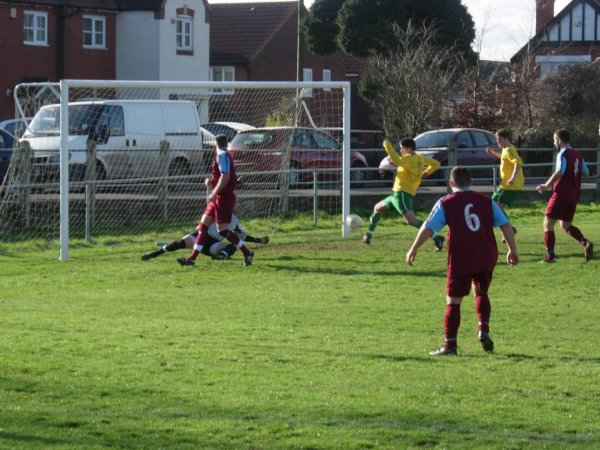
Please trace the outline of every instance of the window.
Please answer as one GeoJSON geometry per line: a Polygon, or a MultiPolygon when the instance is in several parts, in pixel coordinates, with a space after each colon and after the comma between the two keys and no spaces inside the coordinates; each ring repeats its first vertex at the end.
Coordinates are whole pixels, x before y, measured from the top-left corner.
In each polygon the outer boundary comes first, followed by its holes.
{"type": "Polygon", "coordinates": [[[176,38],[176,46],[177,50],[189,51],[193,50],[192,30],[193,22],[193,17],[186,15],[177,15],[176,38]]]}
{"type": "Polygon", "coordinates": [[[83,46],[89,48],[106,48],[106,18],[101,16],[95,16],[83,15],[83,46]]]}
{"type": "MultiPolygon", "coordinates": [[[[309,82],[313,81],[313,76],[312,69],[308,68],[304,68],[303,71],[303,81],[305,82],[309,82]]],[[[312,97],[313,93],[312,94],[312,89],[303,89],[303,96],[306,97],[312,97]]]]}
{"type": "MultiPolygon", "coordinates": [[[[216,82],[223,81],[228,82],[235,81],[235,68],[232,66],[212,66],[210,69],[210,81],[214,81],[216,82]]],[[[232,94],[235,92],[232,90],[214,89],[213,92],[225,94],[232,94]]]]}
{"type": "Polygon", "coordinates": [[[43,12],[24,11],[24,43],[34,45],[48,45],[48,13],[43,12]]]}
{"type": "MultiPolygon", "coordinates": [[[[323,69],[323,81],[326,82],[330,82],[331,80],[331,70],[327,69],[323,69]]],[[[330,89],[325,89],[325,91],[330,91],[330,89]]]]}

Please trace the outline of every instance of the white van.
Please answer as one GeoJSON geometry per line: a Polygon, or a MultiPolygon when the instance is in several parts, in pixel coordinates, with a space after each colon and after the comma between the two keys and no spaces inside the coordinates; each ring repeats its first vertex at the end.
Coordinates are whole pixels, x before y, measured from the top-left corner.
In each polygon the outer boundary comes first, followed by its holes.
{"type": "MultiPolygon", "coordinates": [[[[201,128],[197,108],[193,101],[127,100],[102,100],[69,103],[69,180],[81,181],[85,175],[87,142],[91,140],[96,141],[96,166],[98,179],[144,178],[162,176],[166,171],[170,176],[206,173],[208,163],[214,155],[214,136],[201,128]],[[167,167],[161,162],[160,149],[163,141],[168,142],[167,167]]],[[[29,127],[22,137],[22,141],[28,141],[33,154],[33,174],[36,179],[55,180],[59,177],[60,122],[59,117],[60,104],[43,106],[32,120],[29,127]]]]}

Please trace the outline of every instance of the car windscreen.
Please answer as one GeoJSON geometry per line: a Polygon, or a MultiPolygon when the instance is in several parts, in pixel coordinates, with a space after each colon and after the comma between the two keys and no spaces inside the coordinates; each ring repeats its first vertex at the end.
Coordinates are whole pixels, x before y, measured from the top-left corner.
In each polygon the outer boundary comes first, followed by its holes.
{"type": "Polygon", "coordinates": [[[454,132],[446,131],[437,131],[433,132],[427,132],[420,135],[415,138],[416,147],[417,149],[422,148],[449,147],[448,146],[454,135],[454,132]]]}
{"type": "Polygon", "coordinates": [[[274,141],[274,136],[272,132],[265,131],[267,132],[259,132],[239,133],[235,136],[230,145],[233,147],[268,147],[272,145],[274,141]]]}

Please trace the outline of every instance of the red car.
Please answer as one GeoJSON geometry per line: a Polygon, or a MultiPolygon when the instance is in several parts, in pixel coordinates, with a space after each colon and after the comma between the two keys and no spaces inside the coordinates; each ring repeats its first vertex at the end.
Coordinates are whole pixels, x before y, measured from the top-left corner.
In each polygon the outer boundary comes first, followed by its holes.
{"type": "MultiPolygon", "coordinates": [[[[238,174],[254,172],[267,172],[272,178],[277,177],[282,173],[287,173],[290,186],[301,187],[302,183],[313,181],[313,170],[317,170],[317,180],[341,180],[342,156],[342,149],[340,144],[331,136],[321,131],[311,128],[291,127],[269,127],[240,131],[230,143],[229,148],[233,155],[235,161],[238,174]]],[[[355,186],[364,183],[367,173],[367,161],[360,152],[351,151],[351,183],[355,186]]]]}

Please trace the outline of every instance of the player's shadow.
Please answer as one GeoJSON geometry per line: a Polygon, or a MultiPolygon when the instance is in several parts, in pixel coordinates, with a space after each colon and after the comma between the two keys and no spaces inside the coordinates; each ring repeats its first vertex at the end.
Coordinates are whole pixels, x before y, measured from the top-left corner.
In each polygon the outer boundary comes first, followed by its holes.
{"type": "Polygon", "coordinates": [[[416,271],[409,268],[405,270],[390,270],[386,271],[378,270],[368,270],[368,267],[364,268],[358,268],[348,269],[328,267],[304,267],[292,266],[288,263],[280,264],[276,262],[267,262],[267,260],[261,260],[261,266],[277,271],[283,272],[304,273],[313,273],[337,275],[347,276],[368,275],[387,277],[409,275],[419,277],[445,277],[446,273],[444,270],[436,270],[416,271]]]}
{"type": "Polygon", "coordinates": [[[260,259],[262,266],[268,267],[274,270],[299,273],[327,273],[335,275],[343,275],[347,276],[362,275],[388,276],[409,275],[419,277],[446,277],[446,269],[426,270],[416,270],[410,267],[402,260],[393,263],[390,270],[370,270],[371,266],[359,258],[345,258],[344,263],[353,268],[339,268],[340,260],[334,257],[314,256],[316,255],[307,256],[301,255],[295,256],[282,255],[278,256],[273,256],[260,259]],[[289,263],[309,259],[324,264],[317,267],[303,267],[289,263]]]}

